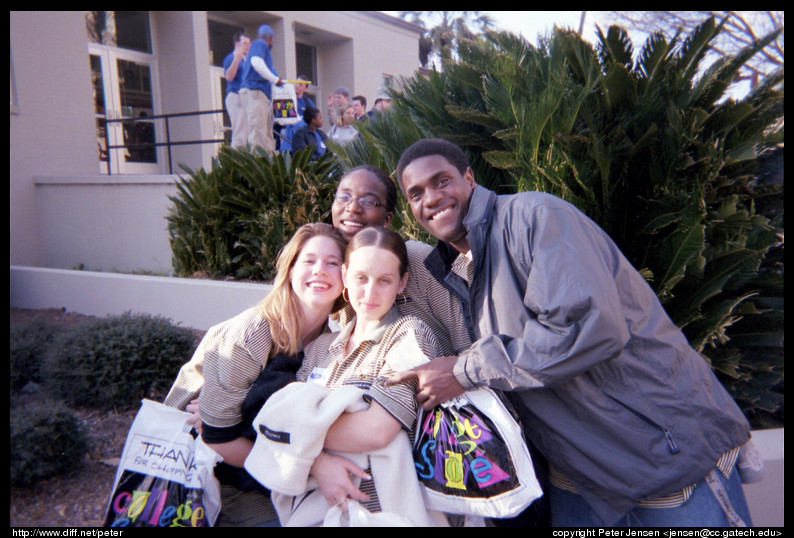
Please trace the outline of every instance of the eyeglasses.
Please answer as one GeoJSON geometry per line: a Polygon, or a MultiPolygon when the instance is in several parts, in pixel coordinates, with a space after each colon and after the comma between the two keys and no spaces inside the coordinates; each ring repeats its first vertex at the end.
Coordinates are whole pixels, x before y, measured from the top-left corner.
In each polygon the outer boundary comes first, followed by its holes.
{"type": "Polygon", "coordinates": [[[347,193],[336,193],[334,196],[334,202],[342,205],[347,206],[355,200],[359,205],[361,207],[365,209],[373,209],[377,207],[381,207],[385,204],[380,203],[378,200],[371,196],[354,197],[347,193]]]}

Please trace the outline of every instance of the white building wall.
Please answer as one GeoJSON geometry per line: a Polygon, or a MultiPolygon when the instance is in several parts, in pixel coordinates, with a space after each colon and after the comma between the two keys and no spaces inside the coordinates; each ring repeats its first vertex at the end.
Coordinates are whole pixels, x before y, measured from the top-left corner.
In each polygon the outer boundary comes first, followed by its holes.
{"type": "Polygon", "coordinates": [[[93,174],[97,172],[98,154],[95,131],[90,68],[83,12],[10,11],[12,82],[16,87],[17,102],[10,115],[10,263],[36,265],[41,263],[41,257],[35,187],[32,178],[36,175],[93,174]]]}
{"type": "Polygon", "coordinates": [[[166,217],[171,203],[168,197],[176,195],[175,176],[160,175],[154,176],[94,176],[64,176],[35,178],[40,225],[43,232],[41,239],[43,255],[41,265],[46,267],[95,271],[147,273],[159,275],[170,275],[172,265],[166,217]]]}

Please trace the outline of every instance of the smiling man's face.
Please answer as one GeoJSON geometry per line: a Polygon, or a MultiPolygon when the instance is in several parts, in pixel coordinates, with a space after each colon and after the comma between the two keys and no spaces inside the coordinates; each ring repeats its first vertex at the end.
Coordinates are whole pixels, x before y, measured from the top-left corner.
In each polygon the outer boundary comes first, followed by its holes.
{"type": "Polygon", "coordinates": [[[467,233],[463,221],[467,213],[472,192],[476,186],[472,170],[468,167],[463,174],[444,157],[439,155],[430,155],[413,160],[402,172],[402,186],[415,218],[428,232],[438,239],[449,243],[459,251],[464,253],[468,251],[467,233]]]}

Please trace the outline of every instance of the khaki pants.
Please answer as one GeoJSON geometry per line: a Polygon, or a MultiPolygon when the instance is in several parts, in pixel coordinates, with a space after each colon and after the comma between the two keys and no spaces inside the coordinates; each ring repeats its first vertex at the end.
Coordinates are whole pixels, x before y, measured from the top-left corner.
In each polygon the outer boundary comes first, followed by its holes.
{"type": "Polygon", "coordinates": [[[231,146],[237,148],[245,146],[248,142],[249,131],[246,111],[239,93],[235,92],[231,92],[226,95],[225,101],[226,109],[230,119],[232,131],[231,146]]]}
{"type": "Polygon", "coordinates": [[[272,106],[270,99],[261,91],[248,88],[240,89],[240,94],[248,122],[248,143],[252,148],[255,146],[261,146],[272,156],[275,152],[275,141],[273,135],[273,126],[274,122],[272,106]]]}

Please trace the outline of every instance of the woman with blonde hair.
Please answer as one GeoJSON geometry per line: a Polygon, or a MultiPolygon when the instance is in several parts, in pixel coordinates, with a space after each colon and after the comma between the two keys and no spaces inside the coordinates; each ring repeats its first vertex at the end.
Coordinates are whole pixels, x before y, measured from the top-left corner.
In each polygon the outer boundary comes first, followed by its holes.
{"type": "Polygon", "coordinates": [[[261,525],[276,518],[264,491],[258,491],[250,485],[241,466],[253,445],[253,429],[244,409],[251,388],[266,368],[270,371],[275,368],[274,379],[292,379],[301,363],[303,347],[328,330],[328,318],[342,290],[341,270],[346,243],[341,235],[328,224],[304,224],[281,251],[276,265],[277,271],[272,290],[260,303],[236,316],[213,327],[207,332],[190,362],[183,367],[177,380],[166,399],[166,404],[177,406],[196,392],[195,381],[203,379],[199,401],[200,430],[203,440],[223,457],[224,463],[216,471],[223,485],[222,511],[217,525],[261,525]]]}
{"type": "Polygon", "coordinates": [[[354,125],[356,121],[355,114],[355,110],[352,104],[344,106],[338,123],[334,124],[328,132],[328,138],[341,145],[345,145],[349,143],[359,135],[358,131],[354,125]]]}

